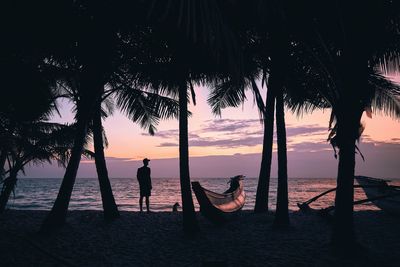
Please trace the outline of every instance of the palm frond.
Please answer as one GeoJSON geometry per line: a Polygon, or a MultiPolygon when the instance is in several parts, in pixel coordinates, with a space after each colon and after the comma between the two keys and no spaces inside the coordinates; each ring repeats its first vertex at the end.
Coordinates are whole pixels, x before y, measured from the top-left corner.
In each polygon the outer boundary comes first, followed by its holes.
{"type": "Polygon", "coordinates": [[[89,159],[93,160],[95,157],[95,152],[92,151],[87,149],[84,149],[82,153],[82,155],[88,159],[89,159]]]}
{"type": "Polygon", "coordinates": [[[123,113],[124,113],[134,122],[138,123],[142,128],[147,129],[149,133],[153,135],[156,130],[156,126],[161,119],[174,117],[177,118],[179,111],[179,105],[177,101],[173,99],[153,93],[131,88],[125,88],[120,90],[116,91],[116,98],[117,104],[123,113]]]}
{"type": "Polygon", "coordinates": [[[374,91],[374,95],[371,101],[371,105],[373,112],[377,113],[381,112],[387,116],[394,118],[400,118],[400,85],[397,84],[389,80],[383,76],[375,73],[369,76],[369,85],[373,87],[374,91]]]}
{"type": "Polygon", "coordinates": [[[265,116],[266,109],[265,108],[264,100],[263,100],[258,87],[254,79],[251,79],[251,87],[254,98],[254,100],[258,108],[259,115],[260,117],[260,119],[262,122],[265,116]]]}
{"type": "Polygon", "coordinates": [[[220,83],[216,84],[214,88],[212,89],[207,102],[211,105],[213,113],[218,116],[221,116],[221,110],[228,107],[237,107],[241,104],[246,100],[245,90],[245,86],[232,81],[233,80],[227,79],[229,80],[224,80],[220,83]]]}
{"type": "Polygon", "coordinates": [[[112,98],[110,97],[106,97],[108,98],[103,99],[101,105],[101,110],[103,119],[104,118],[109,116],[113,114],[114,112],[115,106],[112,98]]]}
{"type": "Polygon", "coordinates": [[[194,105],[196,105],[196,96],[195,91],[193,85],[191,81],[189,81],[190,90],[192,99],[194,105]]]}

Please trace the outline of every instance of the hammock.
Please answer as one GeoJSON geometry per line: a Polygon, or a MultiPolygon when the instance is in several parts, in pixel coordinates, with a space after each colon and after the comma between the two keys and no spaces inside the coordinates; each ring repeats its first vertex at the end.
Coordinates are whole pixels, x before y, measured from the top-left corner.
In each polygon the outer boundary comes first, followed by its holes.
{"type": "Polygon", "coordinates": [[[207,218],[217,223],[220,222],[224,222],[225,218],[223,216],[224,213],[231,213],[240,210],[244,206],[245,200],[245,194],[243,184],[244,175],[239,175],[231,178],[230,185],[231,185],[229,189],[223,193],[217,193],[206,189],[201,186],[199,182],[192,182],[192,187],[196,197],[200,206],[200,212],[207,218]]]}

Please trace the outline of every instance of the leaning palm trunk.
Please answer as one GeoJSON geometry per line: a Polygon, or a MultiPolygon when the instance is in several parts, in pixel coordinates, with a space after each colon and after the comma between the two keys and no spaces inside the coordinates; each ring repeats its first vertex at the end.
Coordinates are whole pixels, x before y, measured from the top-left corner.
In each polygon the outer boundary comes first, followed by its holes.
{"type": "Polygon", "coordinates": [[[5,169],[4,167],[6,162],[7,156],[6,152],[2,151],[4,152],[0,152],[1,153],[0,156],[0,183],[4,178],[5,169]]]}
{"type": "MultiPolygon", "coordinates": [[[[265,111],[264,118],[264,130],[263,145],[261,166],[260,171],[257,189],[255,207],[254,211],[257,213],[268,212],[269,192],[270,176],[272,156],[273,142],[274,121],[275,99],[275,95],[273,92],[272,87],[268,87],[267,94],[265,111]]],[[[269,80],[269,84],[273,83],[270,75],[269,80]]]]}
{"type": "Polygon", "coordinates": [[[104,218],[109,221],[119,217],[119,212],[113,195],[112,190],[109,179],[106,163],[104,152],[103,139],[103,130],[101,118],[101,106],[100,102],[96,107],[96,109],[93,120],[93,133],[95,156],[95,162],[100,188],[104,213],[104,218]]]}
{"type": "Polygon", "coordinates": [[[276,101],[276,117],[277,133],[278,155],[278,176],[277,199],[276,212],[274,222],[274,226],[284,227],[289,225],[288,202],[288,186],[287,163],[286,131],[285,126],[283,94],[282,86],[277,94],[276,101]]]}
{"type": "Polygon", "coordinates": [[[15,170],[18,168],[12,168],[10,172],[10,176],[4,180],[3,187],[1,191],[0,198],[0,214],[4,212],[5,209],[8,202],[9,198],[11,194],[15,188],[17,181],[17,176],[18,170],[15,170]]]}
{"type": "Polygon", "coordinates": [[[179,152],[180,174],[180,182],[182,198],[183,222],[183,226],[184,232],[188,233],[192,233],[197,231],[198,227],[196,219],[195,212],[191,190],[190,184],[189,163],[188,140],[188,109],[187,86],[185,80],[179,87],[179,103],[180,107],[179,112],[179,152]]]}
{"type": "Polygon", "coordinates": [[[62,226],[65,222],[66,217],[71,196],[76,177],[80,162],[82,153],[84,146],[88,130],[88,115],[86,114],[83,116],[79,114],[77,121],[77,128],[74,140],[74,145],[71,154],[61,186],[56,200],[50,212],[45,219],[41,227],[41,230],[44,231],[62,226]]]}

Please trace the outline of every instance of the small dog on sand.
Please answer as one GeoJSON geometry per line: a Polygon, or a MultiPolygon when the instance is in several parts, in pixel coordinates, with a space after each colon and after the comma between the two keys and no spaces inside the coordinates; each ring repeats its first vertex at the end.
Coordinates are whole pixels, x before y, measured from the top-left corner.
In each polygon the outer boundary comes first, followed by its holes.
{"type": "Polygon", "coordinates": [[[173,205],[172,210],[172,212],[178,212],[178,207],[180,207],[179,203],[177,202],[173,205]]]}

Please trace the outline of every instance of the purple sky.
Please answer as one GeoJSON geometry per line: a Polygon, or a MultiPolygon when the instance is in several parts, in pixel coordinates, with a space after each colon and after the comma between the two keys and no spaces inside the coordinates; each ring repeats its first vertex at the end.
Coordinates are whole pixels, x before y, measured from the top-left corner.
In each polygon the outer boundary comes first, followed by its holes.
{"type": "MultiPolygon", "coordinates": [[[[223,110],[221,118],[215,117],[207,103],[208,88],[195,86],[197,102],[197,106],[189,105],[192,115],[189,120],[190,170],[192,177],[227,177],[238,174],[242,174],[251,177],[257,177],[259,172],[261,159],[263,127],[260,123],[258,113],[251,96],[247,95],[248,100],[242,107],[223,110]]],[[[178,122],[174,120],[161,121],[155,136],[150,136],[117,111],[104,122],[109,144],[106,153],[109,172],[110,177],[134,177],[142,159],[146,157],[151,159],[152,177],[178,177],[178,122]]],[[[329,109],[299,116],[287,111],[285,115],[287,131],[288,157],[288,171],[289,177],[335,177],[337,172],[337,161],[334,157],[333,150],[326,141],[328,133],[329,109]]],[[[400,178],[400,122],[375,112],[372,119],[363,116],[362,121],[366,126],[359,146],[365,157],[365,163],[357,156],[356,173],[368,176],[395,178],[400,178]]],[[[56,165],[45,164],[37,166],[30,166],[26,168],[26,177],[63,177],[64,170],[56,165]]],[[[61,117],[55,116],[53,121],[64,122],[72,122],[71,102],[60,102],[61,117]]],[[[78,173],[78,177],[97,177],[93,162],[83,160],[78,173]]],[[[276,177],[277,172],[275,156],[274,154],[271,177],[276,177]]],[[[267,90],[263,89],[261,93],[265,96],[267,90]]]]}
{"type": "MultiPolygon", "coordinates": [[[[248,177],[257,177],[259,172],[260,164],[260,154],[240,154],[224,156],[214,156],[192,157],[190,160],[191,176],[195,178],[198,177],[227,177],[239,174],[244,174],[248,177]]],[[[329,146],[323,143],[315,144],[306,144],[307,150],[303,150],[300,144],[298,151],[288,151],[288,173],[289,177],[315,177],[319,178],[332,177],[336,177],[337,167],[337,161],[334,157],[333,151],[329,149],[329,146]],[[315,152],[309,152],[310,145],[315,152]]],[[[400,144],[374,143],[367,142],[360,145],[360,148],[365,158],[365,162],[357,155],[357,159],[356,174],[385,178],[399,178],[399,158],[400,144]]],[[[135,177],[136,173],[136,169],[142,165],[141,161],[133,160],[126,158],[108,158],[107,162],[111,177],[135,177]]],[[[171,158],[169,159],[157,159],[151,160],[150,165],[153,177],[179,177],[178,158],[171,158]]],[[[57,167],[57,164],[49,165],[46,164],[41,166],[36,166],[28,168],[27,173],[29,177],[62,177],[64,173],[64,169],[57,167]]],[[[94,162],[83,160],[78,173],[78,177],[96,177],[94,162]]],[[[271,176],[275,178],[277,174],[276,153],[273,156],[272,171],[271,176]]]]}

